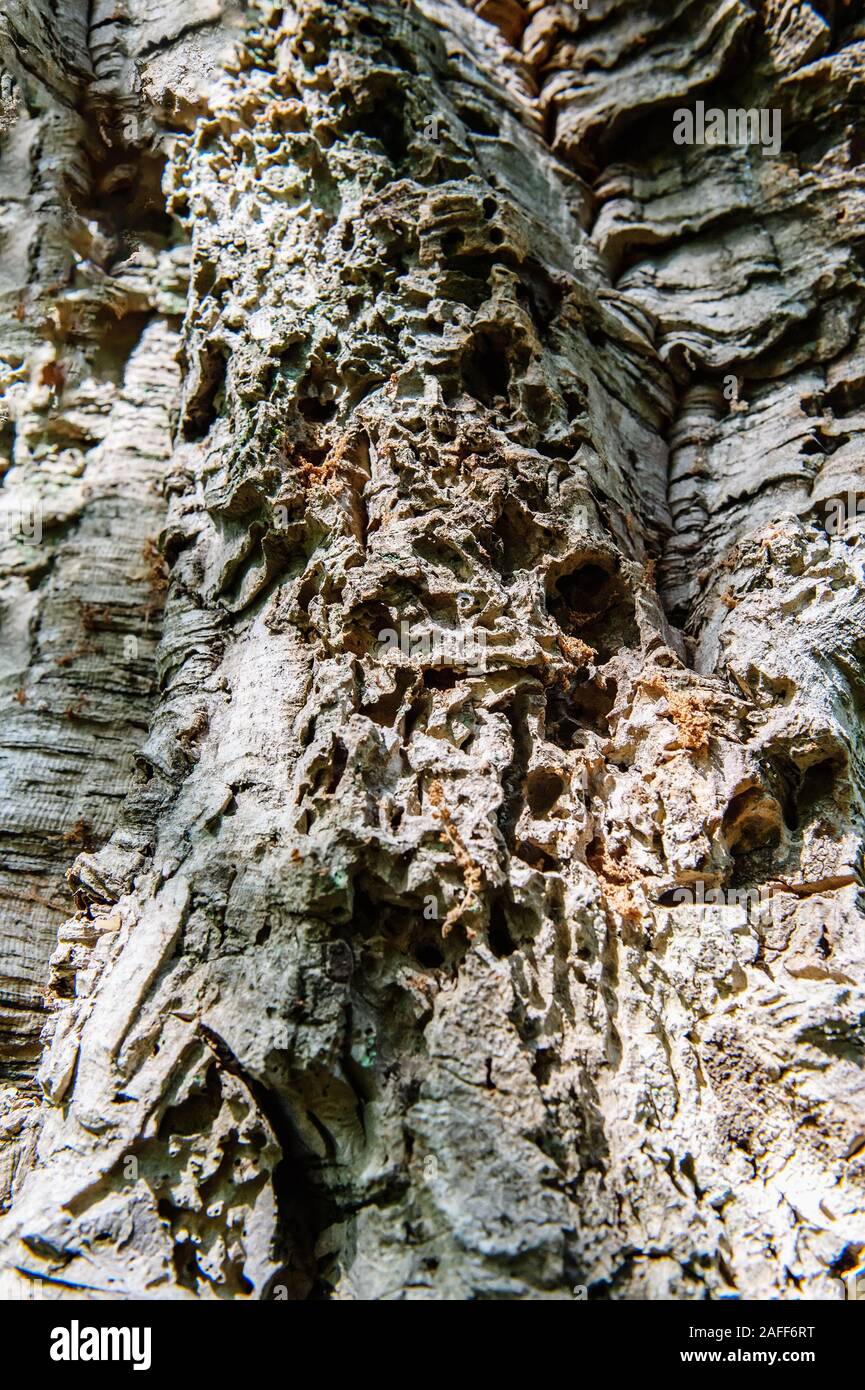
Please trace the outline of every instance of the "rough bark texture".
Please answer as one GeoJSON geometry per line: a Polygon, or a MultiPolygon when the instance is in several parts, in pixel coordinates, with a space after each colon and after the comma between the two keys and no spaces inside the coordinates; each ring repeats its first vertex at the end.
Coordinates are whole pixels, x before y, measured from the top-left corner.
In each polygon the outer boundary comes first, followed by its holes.
{"type": "Polygon", "coordinates": [[[0,1258],[8,1291],[25,1274],[62,1293],[185,1298],[568,1298],[579,1283],[595,1298],[840,1297],[838,1277],[865,1253],[865,918],[858,902],[862,870],[865,644],[862,519],[827,528],[830,499],[864,496],[865,362],[861,97],[865,32],[859,6],[776,0],[590,0],[586,9],[542,0],[327,0],[221,5],[12,0],[0,24],[5,506],[42,503],[42,544],[13,539],[3,551],[0,936],[0,1258]],[[674,145],[671,112],[700,100],[719,108],[779,108],[783,148],[674,145]]]}

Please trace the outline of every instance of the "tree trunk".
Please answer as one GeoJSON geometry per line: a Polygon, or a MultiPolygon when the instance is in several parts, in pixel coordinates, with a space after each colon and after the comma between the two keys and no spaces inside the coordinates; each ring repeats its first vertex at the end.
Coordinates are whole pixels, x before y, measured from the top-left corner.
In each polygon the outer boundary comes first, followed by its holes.
{"type": "Polygon", "coordinates": [[[0,935],[0,1260],[7,1293],[36,1277],[58,1297],[429,1299],[518,1298],[835,1298],[865,1251],[865,919],[860,907],[865,681],[861,453],[865,384],[861,95],[865,29],[858,5],[770,0],[588,0],[588,6],[533,0],[320,0],[102,4],[13,0],[0,24],[4,420],[0,935]],[[676,143],[676,111],[778,112],[781,143],[676,143]]]}

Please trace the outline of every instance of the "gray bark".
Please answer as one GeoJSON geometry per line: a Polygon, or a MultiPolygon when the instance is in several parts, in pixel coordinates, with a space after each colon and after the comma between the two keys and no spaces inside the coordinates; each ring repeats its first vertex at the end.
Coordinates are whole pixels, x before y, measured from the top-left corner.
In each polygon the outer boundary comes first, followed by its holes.
{"type": "Polygon", "coordinates": [[[13,536],[3,552],[0,913],[0,1267],[6,1295],[35,1277],[57,1296],[388,1299],[593,1298],[841,1297],[839,1277],[865,1254],[863,803],[863,411],[861,95],[865,26],[855,6],[665,0],[656,4],[360,0],[105,6],[20,0],[2,18],[3,506],[41,506],[42,543],[13,536]],[[673,111],[696,104],[781,112],[782,149],[673,143],[673,111]],[[854,515],[833,527],[833,498],[854,515]]]}

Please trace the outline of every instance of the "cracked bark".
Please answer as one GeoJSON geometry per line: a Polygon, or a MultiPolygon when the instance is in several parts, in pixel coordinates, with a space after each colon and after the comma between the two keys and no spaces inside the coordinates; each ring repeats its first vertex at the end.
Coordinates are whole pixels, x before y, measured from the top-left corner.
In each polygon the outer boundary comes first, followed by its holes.
{"type": "Polygon", "coordinates": [[[4,502],[40,501],[45,538],[4,549],[0,1034],[4,1280],[39,1276],[56,1292],[187,1298],[567,1298],[582,1283],[594,1298],[839,1297],[837,1278],[865,1252],[861,867],[863,619],[861,520],[826,528],[830,499],[863,497],[862,61],[865,27],[857,5],[680,1],[643,7],[508,0],[297,0],[293,6],[63,6],[9,5],[0,35],[5,97],[2,150],[4,502]],[[783,150],[673,145],[672,110],[694,103],[782,110],[783,150]],[[484,643],[483,670],[455,638],[484,643]]]}

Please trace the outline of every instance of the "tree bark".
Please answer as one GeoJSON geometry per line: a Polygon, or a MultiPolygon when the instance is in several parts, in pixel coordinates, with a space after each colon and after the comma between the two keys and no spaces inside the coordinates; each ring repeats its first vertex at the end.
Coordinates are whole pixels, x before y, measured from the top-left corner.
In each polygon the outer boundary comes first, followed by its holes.
{"type": "Polygon", "coordinates": [[[859,6],[764,0],[548,3],[544,0],[314,0],[111,5],[18,0],[0,29],[5,511],[20,522],[3,550],[0,935],[0,1265],[6,1293],[36,1277],[56,1296],[387,1299],[760,1297],[833,1299],[865,1252],[865,918],[861,909],[865,682],[861,451],[865,389],[861,95],[865,30],[859,6]],[[781,146],[674,143],[674,111],[709,107],[780,112],[781,146]]]}

